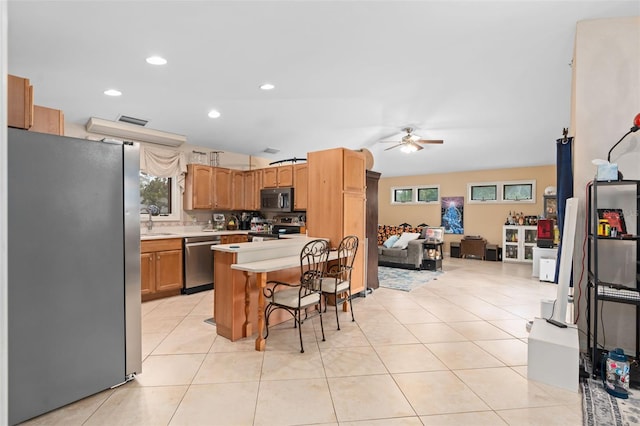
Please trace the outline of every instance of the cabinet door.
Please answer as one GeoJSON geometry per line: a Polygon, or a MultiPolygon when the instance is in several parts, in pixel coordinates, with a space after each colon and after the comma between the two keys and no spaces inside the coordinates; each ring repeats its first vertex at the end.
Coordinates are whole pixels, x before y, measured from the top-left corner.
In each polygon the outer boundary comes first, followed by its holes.
{"type": "Polygon", "coordinates": [[[183,278],[182,274],[183,268],[183,255],[182,250],[172,250],[168,251],[163,251],[155,253],[155,260],[156,264],[155,273],[155,287],[156,291],[161,291],[179,289],[183,287],[183,278]]]}
{"type": "Polygon", "coordinates": [[[232,186],[231,171],[230,169],[215,167],[214,170],[214,208],[219,209],[231,209],[232,201],[231,196],[232,186]]]}
{"type": "Polygon", "coordinates": [[[364,263],[366,247],[365,235],[366,205],[364,194],[349,193],[345,193],[344,198],[343,225],[342,236],[355,235],[359,240],[359,244],[351,277],[351,288],[352,294],[365,290],[364,267],[364,263]]]}
{"type": "Polygon", "coordinates": [[[365,157],[363,153],[349,150],[344,150],[343,159],[344,163],[343,170],[343,189],[346,191],[360,192],[364,193],[365,189],[365,184],[366,168],[365,157]]]}
{"type": "Polygon", "coordinates": [[[281,166],[277,168],[277,179],[278,187],[292,187],[294,183],[293,170],[293,166],[281,166]]]}
{"type": "Polygon", "coordinates": [[[61,110],[35,105],[33,111],[33,124],[29,130],[32,131],[57,135],[64,135],[64,115],[61,110]]]}
{"type": "Polygon", "coordinates": [[[155,292],[155,288],[154,284],[155,278],[155,272],[154,253],[141,253],[141,295],[145,295],[150,294],[155,292]]]}
{"type": "Polygon", "coordinates": [[[184,205],[184,210],[205,209],[210,210],[213,208],[212,197],[213,168],[209,166],[193,164],[187,165],[187,175],[185,180],[184,205]]]}
{"type": "Polygon", "coordinates": [[[278,185],[278,169],[276,167],[263,169],[263,188],[276,188],[278,185]]]}
{"type": "Polygon", "coordinates": [[[255,188],[255,171],[244,171],[243,182],[244,204],[244,209],[249,210],[258,210],[255,208],[257,195],[255,188]]]}
{"type": "Polygon", "coordinates": [[[308,168],[307,164],[294,165],[294,210],[307,210],[308,179],[308,168]]]}
{"type": "Polygon", "coordinates": [[[7,75],[7,126],[22,129],[30,129],[33,124],[33,88],[30,84],[29,79],[24,78],[11,75],[7,75]]]}
{"type": "Polygon", "coordinates": [[[231,194],[231,210],[243,210],[247,208],[245,202],[246,197],[245,190],[244,179],[245,181],[245,172],[236,170],[231,171],[231,187],[232,185],[231,194]]]}

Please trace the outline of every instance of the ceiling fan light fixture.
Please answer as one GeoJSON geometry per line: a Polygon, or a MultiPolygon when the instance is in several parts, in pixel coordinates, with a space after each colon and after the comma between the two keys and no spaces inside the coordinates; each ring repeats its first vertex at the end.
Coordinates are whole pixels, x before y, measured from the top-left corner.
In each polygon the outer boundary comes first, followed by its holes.
{"type": "Polygon", "coordinates": [[[401,151],[405,153],[412,153],[417,151],[417,147],[413,144],[406,143],[401,147],[401,151]]]}

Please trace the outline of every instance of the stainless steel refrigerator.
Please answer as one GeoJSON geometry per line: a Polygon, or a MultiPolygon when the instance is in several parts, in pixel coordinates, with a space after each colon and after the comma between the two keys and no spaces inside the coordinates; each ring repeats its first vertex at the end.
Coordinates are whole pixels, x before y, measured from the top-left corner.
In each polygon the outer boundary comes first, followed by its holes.
{"type": "Polygon", "coordinates": [[[141,371],[139,181],[139,148],[137,144],[97,142],[12,129],[8,129],[8,399],[9,423],[15,424],[125,382],[141,371]]]}

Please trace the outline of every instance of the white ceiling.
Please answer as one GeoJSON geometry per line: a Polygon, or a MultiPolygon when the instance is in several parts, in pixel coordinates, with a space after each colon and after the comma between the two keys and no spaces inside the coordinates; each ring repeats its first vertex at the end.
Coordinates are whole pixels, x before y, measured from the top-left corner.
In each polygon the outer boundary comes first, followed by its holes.
{"type": "Polygon", "coordinates": [[[571,66],[576,21],[587,19],[640,15],[640,1],[353,1],[52,1],[9,0],[9,73],[32,79],[36,104],[63,109],[67,123],[84,125],[91,116],[114,120],[121,114],[150,120],[147,127],[186,135],[190,144],[279,160],[305,156],[307,152],[342,146],[353,149],[368,148],[374,155],[374,170],[394,176],[555,164],[555,141],[570,124],[571,66]],[[424,139],[444,139],[444,145],[427,145],[418,153],[406,154],[377,141],[398,133],[405,125],[413,125],[424,139]],[[157,68],[144,62],[153,53],[165,57],[169,64],[157,68]],[[124,93],[116,99],[102,94],[109,87],[124,93]],[[277,86],[267,93],[257,87],[267,81],[277,86]],[[206,117],[211,108],[222,112],[218,120],[206,117]],[[281,150],[277,155],[262,153],[267,147],[281,150]]]}

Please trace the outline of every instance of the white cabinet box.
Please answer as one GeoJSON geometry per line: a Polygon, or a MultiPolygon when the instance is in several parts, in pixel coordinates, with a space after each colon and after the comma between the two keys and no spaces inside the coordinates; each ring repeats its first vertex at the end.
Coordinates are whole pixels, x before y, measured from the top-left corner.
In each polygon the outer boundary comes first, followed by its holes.
{"type": "Polygon", "coordinates": [[[503,225],[503,262],[522,262],[533,263],[533,250],[536,246],[537,234],[537,226],[503,225]]]}

